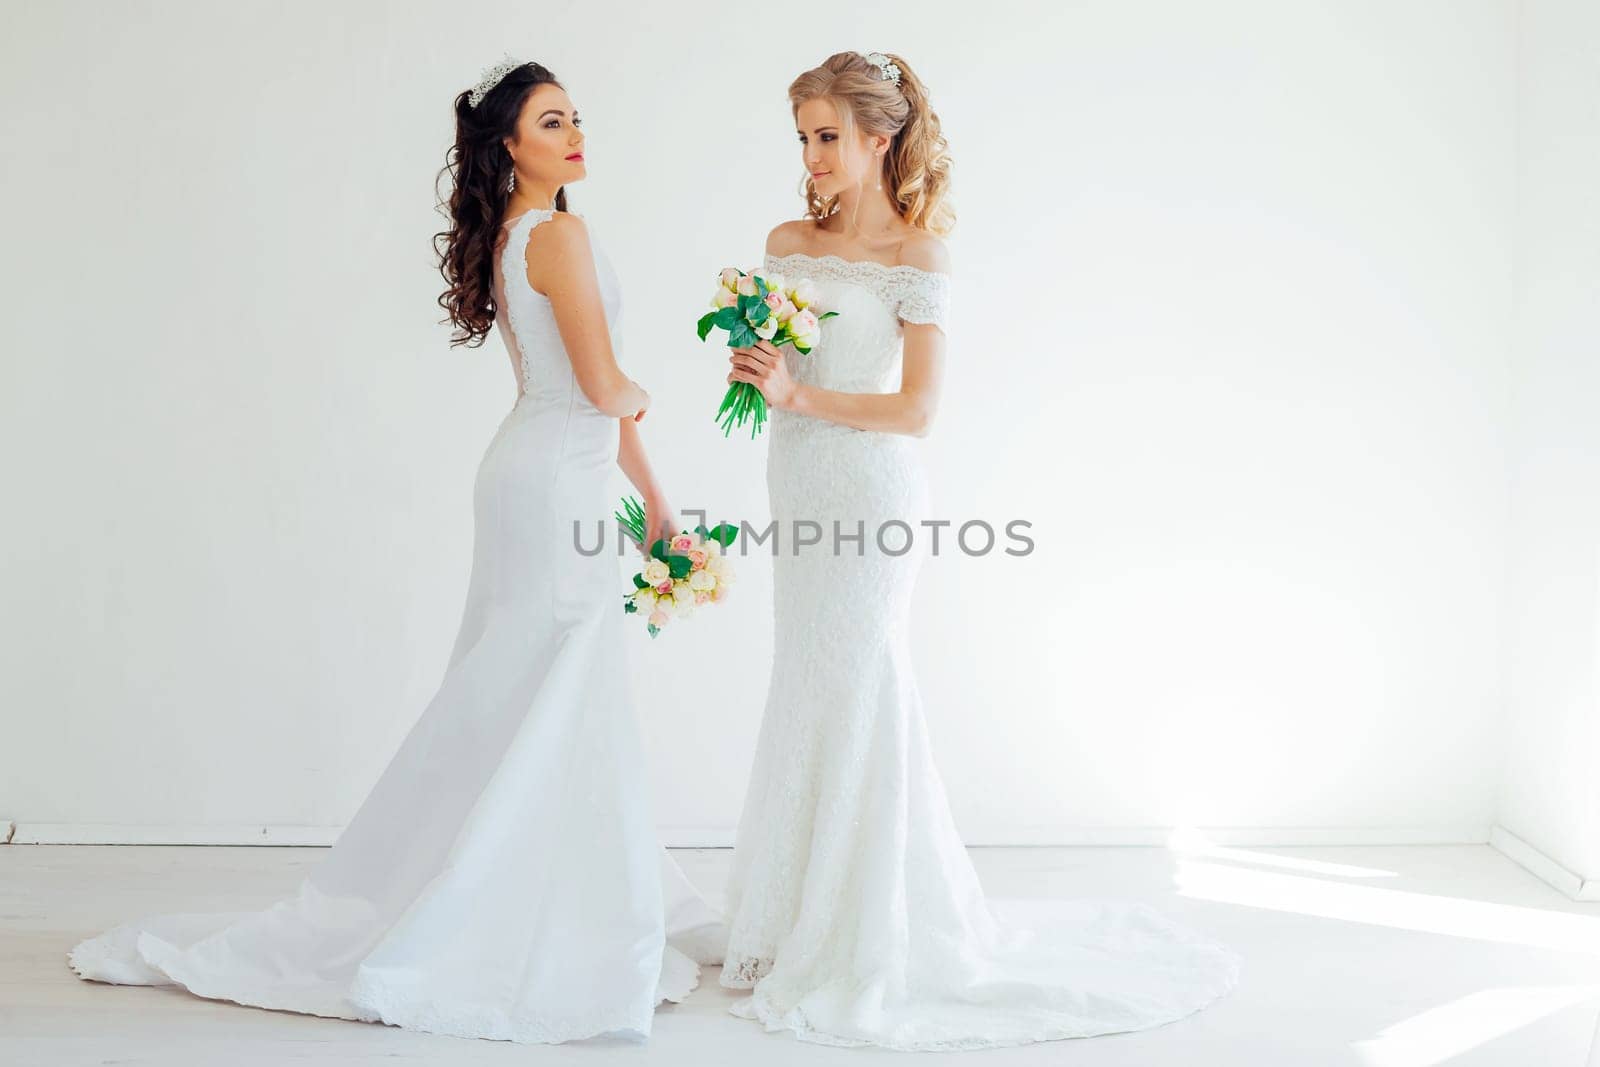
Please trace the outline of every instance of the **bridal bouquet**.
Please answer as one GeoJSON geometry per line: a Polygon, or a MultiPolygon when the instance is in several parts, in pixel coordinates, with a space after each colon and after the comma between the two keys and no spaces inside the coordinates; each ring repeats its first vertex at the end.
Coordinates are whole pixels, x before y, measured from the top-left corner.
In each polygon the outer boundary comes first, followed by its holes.
{"type": "MultiPolygon", "coordinates": [[[[654,638],[672,617],[689,617],[699,605],[724,601],[735,576],[730,562],[724,551],[736,539],[738,528],[725,522],[710,530],[703,526],[655,541],[649,548],[649,558],[641,571],[633,576],[634,591],[624,594],[624,612],[645,616],[649,634],[654,638]]],[[[623,499],[623,511],[614,513],[618,522],[637,544],[644,544],[646,515],[642,504],[632,496],[623,499]]]]}
{"type": "MultiPolygon", "coordinates": [[[[839,313],[819,310],[815,304],[815,288],[808,278],[790,284],[780,275],[766,276],[755,271],[744,272],[732,267],[723,269],[711,303],[714,310],[701,317],[697,325],[698,336],[703,342],[713,326],[728,331],[727,347],[753,347],[758,340],[767,340],[777,347],[791,343],[802,354],[809,353],[820,340],[820,322],[839,313]]],[[[730,384],[716,416],[724,430],[725,438],[734,426],[742,426],[748,417],[752,422],[752,440],[767,420],[765,399],[753,383],[737,381],[730,384]]]]}

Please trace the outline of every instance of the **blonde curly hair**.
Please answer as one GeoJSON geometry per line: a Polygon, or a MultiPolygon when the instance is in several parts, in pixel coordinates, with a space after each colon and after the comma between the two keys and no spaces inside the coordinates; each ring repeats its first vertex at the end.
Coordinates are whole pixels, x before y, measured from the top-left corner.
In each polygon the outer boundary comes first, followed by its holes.
{"type": "MultiPolygon", "coordinates": [[[[885,180],[900,216],[909,224],[943,236],[952,229],[956,215],[948,200],[951,158],[938,116],[930,106],[927,89],[903,57],[890,53],[883,54],[902,71],[899,85],[883,77],[879,68],[855,51],[832,54],[820,65],[797,76],[787,91],[795,114],[802,103],[824,97],[834,102],[846,129],[857,128],[869,135],[883,134],[892,138],[885,162],[885,180]]],[[[838,211],[838,198],[821,198],[808,174],[801,190],[810,217],[822,219],[838,211]]]]}

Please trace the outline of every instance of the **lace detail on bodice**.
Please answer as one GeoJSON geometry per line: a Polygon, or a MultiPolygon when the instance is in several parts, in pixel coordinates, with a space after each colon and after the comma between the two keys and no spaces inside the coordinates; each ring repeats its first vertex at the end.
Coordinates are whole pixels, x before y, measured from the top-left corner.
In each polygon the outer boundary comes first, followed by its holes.
{"type": "MultiPolygon", "coordinates": [[[[818,307],[840,313],[823,324],[819,343],[806,355],[787,345],[782,348],[787,370],[796,381],[819,388],[852,393],[887,393],[899,389],[902,360],[903,322],[930,322],[943,328],[949,300],[949,276],[912,266],[850,260],[834,255],[816,257],[801,252],[780,256],[766,255],[763,266],[768,272],[782,274],[788,284],[807,278],[816,285],[818,307]]],[[[771,412],[774,443],[800,435],[809,440],[851,437],[865,431],[777,408],[771,412]]]]}
{"type": "Polygon", "coordinates": [[[947,329],[950,298],[950,275],[904,264],[890,265],[872,261],[848,260],[833,254],[814,256],[804,253],[791,253],[779,258],[768,254],[765,259],[766,269],[803,277],[832,277],[864,288],[875,293],[897,317],[907,323],[936,325],[942,330],[947,329]]]}
{"type": "MultiPolygon", "coordinates": [[[[544,400],[572,399],[592,409],[578,387],[548,298],[533,288],[527,279],[526,260],[528,242],[534,228],[554,216],[554,209],[531,209],[509,221],[507,235],[499,254],[497,288],[505,318],[503,338],[518,367],[518,403],[532,393],[544,400]]],[[[620,321],[622,306],[620,284],[608,258],[591,234],[590,243],[616,362],[622,363],[620,321]]]]}

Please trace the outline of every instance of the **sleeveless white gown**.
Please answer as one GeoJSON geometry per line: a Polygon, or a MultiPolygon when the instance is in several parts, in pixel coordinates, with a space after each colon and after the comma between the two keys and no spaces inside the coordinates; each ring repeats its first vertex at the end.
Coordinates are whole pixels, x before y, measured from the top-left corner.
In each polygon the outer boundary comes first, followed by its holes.
{"type": "MultiPolygon", "coordinates": [[[[772,413],[767,468],[770,505],[780,541],[774,561],[775,657],[726,895],[730,934],[720,984],[752,991],[730,1010],[812,1042],[919,1050],[971,1049],[1143,1029],[1189,1015],[1234,987],[1241,961],[1233,951],[1135,901],[1081,900],[1034,905],[1025,923],[991,909],[956,829],[929,745],[908,646],[911,594],[928,538],[928,486],[915,437],[859,430],[778,409],[772,413]],[[797,519],[819,523],[823,542],[795,553],[786,543],[797,519]],[[911,550],[897,555],[907,541],[893,520],[910,524],[911,550]],[[834,522],[839,523],[841,550],[833,553],[834,522]]],[[[786,366],[796,380],[832,390],[883,393],[899,388],[902,322],[946,324],[949,276],[909,267],[798,254],[764,260],[767,271],[816,280],[822,306],[839,312],[808,356],[784,347],[786,366]]]]}
{"type": "MultiPolygon", "coordinates": [[[[658,1002],[682,1000],[699,982],[699,963],[719,963],[726,930],[658,841],[628,674],[617,561],[606,553],[585,557],[572,548],[572,521],[610,517],[606,479],[615,462],[619,424],[593,407],[578,388],[548,301],[528,284],[523,260],[529,233],[552,212],[538,209],[514,218],[495,268],[499,331],[520,372],[518,399],[487,446],[474,483],[475,545],[464,616],[441,686],[335,844],[289,897],[262,911],[160,915],[121,925],[70,950],[68,963],[83,978],[120,984],[175,984],[203,997],[458,1036],[553,1043],[608,1033],[647,1038],[658,1002]]],[[[620,355],[620,289],[610,261],[594,246],[606,316],[620,355]]]]}

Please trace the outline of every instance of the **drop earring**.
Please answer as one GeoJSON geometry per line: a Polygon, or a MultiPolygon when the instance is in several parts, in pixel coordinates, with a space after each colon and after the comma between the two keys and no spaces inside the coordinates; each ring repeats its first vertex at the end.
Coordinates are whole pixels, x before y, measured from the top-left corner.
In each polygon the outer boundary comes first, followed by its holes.
{"type": "Polygon", "coordinates": [[[510,192],[514,192],[516,186],[514,169],[513,169],[508,180],[507,191],[510,192]]]}

